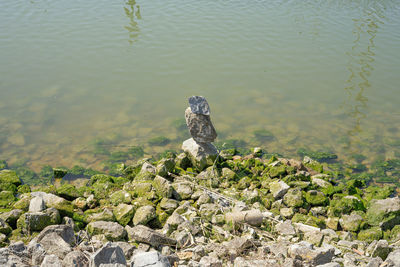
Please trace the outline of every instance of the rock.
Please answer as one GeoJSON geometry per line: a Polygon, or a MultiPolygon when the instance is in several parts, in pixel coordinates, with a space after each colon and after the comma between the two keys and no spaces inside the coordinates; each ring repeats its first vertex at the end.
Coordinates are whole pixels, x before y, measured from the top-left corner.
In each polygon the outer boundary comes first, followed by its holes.
{"type": "MultiPolygon", "coordinates": [[[[277,260],[271,259],[264,259],[266,260],[260,259],[245,259],[242,257],[236,257],[233,266],[236,267],[253,267],[257,266],[262,267],[278,267],[280,266],[277,260]]],[[[288,266],[286,267],[293,266],[298,266],[296,265],[290,265],[285,261],[284,265],[282,266],[288,266]]]]}
{"type": "Polygon", "coordinates": [[[157,195],[161,197],[170,198],[172,197],[173,189],[173,188],[170,182],[166,179],[158,175],[157,175],[153,181],[153,185],[156,191],[157,195]]]}
{"type": "Polygon", "coordinates": [[[60,259],[55,255],[46,255],[41,265],[39,266],[44,267],[62,267],[62,265],[60,259]]]}
{"type": "Polygon", "coordinates": [[[72,251],[72,246],[75,246],[76,241],[74,233],[73,228],[67,225],[54,225],[46,227],[32,242],[35,242],[39,244],[43,247],[47,254],[53,254],[62,259],[70,252],[72,251]]]}
{"type": "Polygon", "coordinates": [[[0,219],[0,233],[7,235],[10,233],[11,233],[12,229],[3,219],[0,219]]]}
{"type": "Polygon", "coordinates": [[[157,251],[150,251],[152,252],[147,252],[139,253],[133,256],[132,258],[131,267],[169,267],[171,266],[168,260],[168,258],[162,255],[157,251]]]}
{"type": "Polygon", "coordinates": [[[339,218],[335,217],[330,217],[326,219],[326,226],[329,228],[333,230],[338,230],[339,218]]]}
{"type": "Polygon", "coordinates": [[[111,203],[114,205],[118,205],[121,203],[130,204],[132,200],[131,195],[131,194],[124,190],[120,190],[111,194],[110,199],[111,203]]]}
{"type": "Polygon", "coordinates": [[[363,221],[363,219],[360,215],[352,213],[351,215],[343,215],[339,222],[342,228],[346,231],[351,231],[355,232],[359,230],[360,226],[363,221]]]}
{"type": "Polygon", "coordinates": [[[15,209],[8,212],[3,212],[5,213],[0,214],[0,219],[2,219],[3,220],[13,228],[14,228],[16,227],[16,223],[18,219],[23,213],[24,212],[20,209],[15,209]]]}
{"type": "Polygon", "coordinates": [[[33,265],[40,265],[43,261],[44,257],[46,256],[46,252],[44,248],[39,244],[35,242],[30,242],[28,246],[28,250],[31,256],[32,261],[31,261],[33,265]]]}
{"type": "Polygon", "coordinates": [[[37,191],[39,192],[33,192],[32,191],[31,196],[35,197],[38,196],[42,197],[44,201],[46,206],[49,208],[54,208],[58,210],[59,210],[61,216],[64,217],[64,216],[73,217],[74,210],[73,206],[71,202],[65,199],[50,193],[48,193],[37,191]]]}
{"type": "Polygon", "coordinates": [[[0,191],[0,207],[9,207],[15,200],[14,192],[10,191],[0,191]]]}
{"type": "Polygon", "coordinates": [[[188,156],[191,161],[192,165],[201,171],[202,170],[209,166],[213,165],[214,162],[218,154],[218,151],[215,146],[210,143],[198,143],[192,138],[190,138],[183,142],[182,148],[184,151],[188,156]]]}
{"type": "Polygon", "coordinates": [[[304,203],[301,189],[299,188],[291,188],[293,189],[289,189],[285,195],[284,194],[283,200],[286,205],[290,207],[295,207],[293,208],[301,207],[303,204],[304,203]]]}
{"type": "Polygon", "coordinates": [[[389,254],[386,259],[382,266],[399,267],[400,267],[400,249],[397,249],[389,254]]]}
{"type": "Polygon", "coordinates": [[[280,211],[281,216],[283,216],[285,218],[289,219],[293,217],[294,213],[295,213],[293,208],[281,208],[280,211]]]}
{"type": "Polygon", "coordinates": [[[37,212],[44,211],[46,208],[46,204],[44,202],[43,198],[39,196],[32,198],[30,203],[29,204],[29,212],[37,212]]]}
{"type": "Polygon", "coordinates": [[[79,198],[74,199],[72,202],[73,205],[78,208],[83,210],[87,208],[87,203],[86,198],[82,197],[77,197],[79,198]]]}
{"type": "Polygon", "coordinates": [[[289,255],[293,258],[301,258],[302,260],[307,262],[313,265],[320,265],[331,262],[332,259],[334,255],[334,248],[328,247],[330,248],[323,248],[313,249],[312,245],[310,243],[302,241],[302,242],[291,245],[288,250],[289,255]]]}
{"type": "Polygon", "coordinates": [[[62,262],[62,265],[65,267],[88,267],[89,265],[89,260],[85,254],[83,252],[79,251],[72,251],[66,255],[62,262]]]}
{"type": "Polygon", "coordinates": [[[328,182],[322,179],[315,177],[317,176],[312,176],[311,179],[312,184],[315,185],[316,185],[322,188],[327,188],[332,185],[328,182]]]}
{"type": "Polygon", "coordinates": [[[260,226],[262,223],[263,219],[263,215],[260,210],[256,209],[252,209],[254,210],[249,210],[236,212],[232,212],[226,213],[225,218],[226,222],[230,221],[233,223],[247,223],[254,226],[260,226]]]}
{"type": "Polygon", "coordinates": [[[173,184],[172,185],[175,191],[174,194],[175,199],[181,200],[185,200],[190,199],[193,193],[193,191],[192,186],[188,183],[182,182],[178,182],[173,184]]]}
{"type": "Polygon", "coordinates": [[[305,240],[312,244],[316,246],[321,246],[322,242],[324,238],[324,235],[319,231],[314,231],[310,232],[306,232],[304,235],[304,240],[305,240]]]}
{"type": "Polygon", "coordinates": [[[173,199],[165,198],[163,198],[160,202],[160,208],[161,208],[167,212],[169,214],[170,214],[179,206],[179,202],[173,199]]]}
{"type": "Polygon", "coordinates": [[[118,241],[126,239],[127,233],[123,226],[115,222],[101,221],[94,221],[96,222],[92,222],[87,225],[87,230],[89,234],[93,236],[94,235],[104,234],[106,239],[112,241],[118,241]]]}
{"type": "Polygon", "coordinates": [[[191,111],[195,114],[210,115],[210,109],[207,100],[202,96],[193,96],[189,98],[189,103],[191,111]]]}
{"type": "Polygon", "coordinates": [[[158,232],[152,229],[142,225],[138,225],[134,227],[132,227],[126,226],[125,228],[128,234],[129,241],[133,241],[145,243],[150,245],[154,247],[157,247],[161,245],[172,246],[173,246],[177,243],[175,239],[170,238],[165,235],[158,232]]]}
{"type": "Polygon", "coordinates": [[[0,170],[0,183],[8,184],[12,184],[16,186],[17,186],[21,185],[21,181],[18,177],[15,171],[6,169],[2,170],[0,170]]]}
{"type": "Polygon", "coordinates": [[[366,218],[368,223],[373,226],[381,226],[382,230],[390,229],[396,224],[400,224],[400,200],[399,196],[394,198],[390,198],[379,200],[372,200],[366,214],[366,218]]]}
{"type": "Polygon", "coordinates": [[[286,220],[286,221],[278,223],[275,228],[280,234],[285,235],[295,235],[296,233],[296,232],[290,220],[286,220]]]}
{"type": "Polygon", "coordinates": [[[147,205],[148,206],[143,206],[137,209],[137,211],[136,211],[132,221],[134,225],[140,225],[138,224],[145,225],[157,216],[156,213],[155,209],[153,206],[147,205]]]}
{"type": "Polygon", "coordinates": [[[174,159],[170,158],[168,159],[161,159],[158,163],[156,167],[156,171],[157,175],[165,177],[168,176],[168,173],[173,171],[175,167],[175,163],[174,159]]]}
{"type": "Polygon", "coordinates": [[[235,254],[238,255],[242,254],[242,253],[251,248],[256,246],[256,243],[254,239],[250,237],[246,236],[247,237],[236,237],[232,240],[229,243],[229,248],[233,250],[234,250],[235,254]]]}
{"type": "Polygon", "coordinates": [[[270,184],[270,190],[274,198],[277,199],[282,198],[288,191],[290,187],[284,182],[282,181],[275,181],[271,183],[270,184]]]}
{"type": "Polygon", "coordinates": [[[16,255],[10,250],[7,248],[0,248],[0,266],[11,267],[26,267],[30,266],[30,265],[27,259],[22,258],[16,255]]]}
{"type": "Polygon", "coordinates": [[[185,112],[185,115],[186,123],[188,127],[190,133],[194,140],[199,143],[209,143],[214,141],[217,136],[217,134],[213,125],[211,121],[210,116],[201,114],[197,114],[193,113],[191,109],[187,108],[185,112]]]}
{"type": "Polygon", "coordinates": [[[20,216],[20,217],[17,222],[17,227],[21,229],[26,232],[39,231],[43,230],[46,226],[56,223],[51,215],[51,214],[46,213],[42,212],[35,212],[31,213],[26,213],[20,216]]]}
{"type": "Polygon", "coordinates": [[[380,257],[376,257],[371,259],[370,259],[367,265],[365,266],[368,267],[380,267],[383,262],[383,261],[380,257]]]}
{"type": "Polygon", "coordinates": [[[372,242],[374,240],[378,240],[382,238],[383,234],[383,233],[380,227],[379,226],[375,226],[365,230],[361,230],[358,234],[358,239],[362,241],[372,242]]]}
{"type": "Polygon", "coordinates": [[[100,249],[93,254],[90,258],[90,262],[89,266],[92,267],[100,267],[101,265],[110,264],[121,264],[122,266],[126,266],[126,260],[122,249],[116,245],[111,243],[112,242],[108,242],[100,249]]]}
{"type": "Polygon", "coordinates": [[[121,203],[116,207],[114,208],[113,213],[118,223],[122,225],[122,226],[126,226],[132,219],[135,213],[135,211],[134,206],[121,203]]]}
{"type": "Polygon", "coordinates": [[[87,222],[100,221],[115,221],[115,217],[113,211],[109,208],[104,208],[101,212],[95,213],[89,213],[90,210],[85,211],[86,216],[86,220],[87,222]]]}
{"type": "Polygon", "coordinates": [[[202,257],[199,263],[200,263],[200,266],[205,267],[222,267],[222,261],[215,257],[209,256],[206,256],[202,257]]]}
{"type": "Polygon", "coordinates": [[[319,265],[316,267],[341,267],[341,265],[339,263],[335,262],[329,262],[331,263],[321,264],[323,265],[319,265]]]}
{"type": "Polygon", "coordinates": [[[125,258],[128,259],[130,259],[137,248],[135,248],[137,247],[132,245],[127,242],[124,242],[120,241],[118,242],[114,242],[114,244],[118,246],[123,250],[125,258]]]}
{"type": "Polygon", "coordinates": [[[388,241],[384,240],[379,240],[376,245],[375,248],[372,253],[372,257],[379,257],[383,260],[385,260],[390,252],[392,251],[391,247],[389,247],[388,241]]]}
{"type": "Polygon", "coordinates": [[[312,205],[315,206],[323,206],[327,204],[328,203],[328,199],[323,192],[322,192],[315,190],[311,190],[307,192],[306,191],[305,197],[306,201],[312,205]]]}

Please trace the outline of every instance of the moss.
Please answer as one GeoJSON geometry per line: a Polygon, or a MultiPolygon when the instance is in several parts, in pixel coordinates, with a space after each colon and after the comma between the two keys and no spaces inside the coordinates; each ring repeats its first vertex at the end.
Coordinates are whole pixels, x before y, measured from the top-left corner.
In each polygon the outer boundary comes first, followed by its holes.
{"type": "Polygon", "coordinates": [[[132,199],[131,200],[131,195],[129,192],[122,190],[120,190],[115,192],[110,195],[110,202],[114,205],[119,205],[120,203],[124,203],[128,204],[130,203],[132,199]]]}
{"type": "Polygon", "coordinates": [[[324,171],[323,165],[320,163],[316,161],[313,161],[309,163],[304,163],[304,164],[306,167],[311,169],[319,173],[323,173],[324,171]]]}
{"type": "Polygon", "coordinates": [[[31,192],[31,188],[29,187],[30,186],[25,184],[23,185],[18,186],[17,190],[18,194],[30,193],[31,192]]]}
{"type": "Polygon", "coordinates": [[[22,198],[21,199],[14,203],[12,207],[15,209],[20,209],[26,211],[28,210],[31,198],[30,196],[26,196],[22,198]]]}
{"type": "Polygon", "coordinates": [[[333,195],[338,193],[342,193],[345,187],[344,184],[340,184],[338,185],[329,185],[328,187],[324,188],[321,189],[322,192],[329,197],[333,196],[333,195]]]}
{"type": "Polygon", "coordinates": [[[82,196],[82,194],[80,194],[76,188],[76,187],[71,184],[65,184],[57,188],[57,195],[58,195],[68,200],[73,200],[77,198],[82,196]]]}
{"type": "Polygon", "coordinates": [[[94,185],[96,183],[114,183],[113,177],[109,175],[103,174],[96,174],[91,177],[89,181],[89,185],[94,185]]]}
{"type": "Polygon", "coordinates": [[[144,151],[142,147],[138,146],[132,146],[134,147],[130,147],[128,150],[129,157],[132,159],[138,159],[144,156],[144,151]]]}
{"type": "Polygon", "coordinates": [[[12,184],[16,186],[17,186],[21,185],[21,181],[18,177],[16,172],[12,170],[1,170],[0,173],[0,183],[7,184],[12,184]]]}
{"type": "Polygon", "coordinates": [[[55,179],[62,178],[67,175],[68,171],[69,170],[65,167],[55,167],[57,168],[53,168],[54,177],[55,179]]]}
{"type": "Polygon", "coordinates": [[[285,165],[281,165],[281,166],[270,167],[268,170],[268,175],[272,178],[279,177],[283,177],[286,173],[286,167],[285,165]]]}
{"type": "Polygon", "coordinates": [[[76,165],[72,167],[69,171],[70,174],[76,176],[83,176],[85,171],[85,168],[81,166],[77,165],[76,165]]]}
{"type": "Polygon", "coordinates": [[[308,215],[297,213],[292,217],[292,222],[296,223],[298,222],[312,226],[316,227],[323,228],[325,227],[325,223],[323,220],[311,215],[308,215]]]}
{"type": "Polygon", "coordinates": [[[152,146],[163,146],[168,144],[169,142],[170,144],[170,139],[166,138],[168,137],[161,136],[157,136],[157,137],[150,138],[148,141],[148,144],[152,146]]]}
{"type": "Polygon", "coordinates": [[[243,148],[247,145],[245,141],[238,139],[224,139],[226,140],[222,140],[215,142],[215,146],[216,146],[218,150],[228,150],[235,149],[236,152],[240,152],[236,150],[239,148],[243,148]]]}
{"type": "Polygon", "coordinates": [[[364,190],[364,193],[363,198],[367,201],[369,202],[370,201],[373,199],[383,199],[387,198],[393,194],[394,192],[394,187],[386,185],[382,187],[376,186],[370,186],[364,190]]]}
{"type": "Polygon", "coordinates": [[[332,160],[337,159],[337,155],[331,152],[321,151],[313,151],[305,148],[301,148],[297,150],[297,154],[303,157],[307,156],[317,161],[322,162],[328,161],[332,160]]]}
{"type": "Polygon", "coordinates": [[[135,211],[134,206],[121,203],[116,207],[113,209],[113,213],[118,223],[122,225],[122,226],[126,226],[132,219],[135,213],[135,211]]]}
{"type": "Polygon", "coordinates": [[[11,205],[15,200],[14,192],[10,191],[1,191],[0,194],[0,207],[7,207],[11,205]]]}
{"type": "Polygon", "coordinates": [[[0,183],[0,191],[10,191],[14,193],[17,191],[17,186],[15,184],[9,183],[0,183]]]}
{"type": "Polygon", "coordinates": [[[283,200],[285,204],[289,207],[295,207],[295,208],[303,206],[304,202],[302,194],[302,191],[298,188],[291,188],[293,189],[289,189],[287,193],[284,196],[283,200]]]}
{"type": "Polygon", "coordinates": [[[140,163],[135,163],[137,164],[127,166],[123,171],[123,176],[128,179],[131,180],[133,180],[140,171],[142,166],[142,164],[140,163]]]}
{"type": "Polygon", "coordinates": [[[0,170],[5,169],[9,168],[8,167],[7,162],[4,160],[0,160],[0,170]]]}
{"type": "Polygon", "coordinates": [[[119,176],[123,175],[123,172],[125,168],[125,164],[123,163],[119,163],[105,162],[104,166],[104,170],[108,171],[108,174],[114,176],[119,176]]]}
{"type": "Polygon", "coordinates": [[[374,240],[379,240],[382,238],[383,234],[382,229],[381,231],[380,227],[376,226],[369,229],[359,231],[358,236],[357,236],[360,241],[364,241],[371,242],[374,240]]]}
{"type": "Polygon", "coordinates": [[[52,182],[53,178],[54,178],[54,174],[52,166],[46,165],[45,166],[44,165],[39,173],[39,176],[42,181],[46,184],[52,182]]]}
{"type": "Polygon", "coordinates": [[[306,192],[304,195],[306,201],[310,204],[314,206],[323,206],[328,204],[329,200],[325,195],[325,194],[319,191],[313,190],[306,192]]]}
{"type": "Polygon", "coordinates": [[[390,239],[394,240],[392,241],[397,241],[400,237],[400,225],[395,225],[390,232],[390,239]]]}
{"type": "Polygon", "coordinates": [[[330,201],[330,205],[328,209],[328,214],[332,215],[333,216],[339,217],[344,214],[349,214],[353,211],[364,211],[366,210],[364,204],[361,199],[355,196],[347,196],[339,194],[338,194],[334,196],[334,198],[330,201]]]}

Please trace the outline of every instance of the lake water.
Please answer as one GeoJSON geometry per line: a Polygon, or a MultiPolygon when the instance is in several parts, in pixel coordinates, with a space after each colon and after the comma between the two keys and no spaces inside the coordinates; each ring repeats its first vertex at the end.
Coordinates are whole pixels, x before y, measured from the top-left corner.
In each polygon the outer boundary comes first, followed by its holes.
{"type": "Polygon", "coordinates": [[[182,142],[188,135],[182,124],[188,96],[201,95],[206,96],[211,108],[211,117],[221,141],[234,139],[236,143],[247,147],[260,146],[269,152],[298,157],[298,148],[335,152],[343,162],[361,153],[365,158],[361,161],[367,165],[379,159],[400,158],[400,0],[342,0],[214,1],[174,0],[84,1],[68,0],[46,1],[0,0],[0,159],[7,160],[10,165],[23,163],[37,171],[45,164],[70,167],[76,164],[101,170],[109,152],[93,153],[94,149],[101,147],[108,151],[125,151],[132,146],[142,146],[146,154],[153,155],[167,149],[179,150],[182,142]],[[158,136],[169,138],[170,143],[164,146],[150,145],[147,140],[158,136]],[[254,130],[268,130],[275,138],[254,138],[254,130]]]}

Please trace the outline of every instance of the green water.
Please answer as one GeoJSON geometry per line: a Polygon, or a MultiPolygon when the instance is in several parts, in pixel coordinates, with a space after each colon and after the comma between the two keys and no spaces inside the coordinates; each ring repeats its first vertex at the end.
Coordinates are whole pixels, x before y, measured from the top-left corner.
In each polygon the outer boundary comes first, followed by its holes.
{"type": "Polygon", "coordinates": [[[45,164],[71,167],[76,164],[102,170],[108,152],[125,151],[132,146],[142,146],[146,154],[153,155],[167,149],[179,150],[181,142],[189,135],[177,126],[182,120],[188,97],[192,95],[204,95],[211,106],[212,120],[219,135],[218,140],[237,139],[247,147],[260,146],[270,153],[277,152],[283,155],[298,157],[298,148],[335,152],[341,160],[351,159],[354,154],[362,154],[365,158],[362,162],[367,165],[379,159],[400,158],[400,1],[283,0],[279,1],[141,1],[77,1],[70,0],[48,1],[2,0],[0,4],[0,157],[11,165],[23,163],[37,171],[45,164]],[[171,142],[165,146],[149,145],[147,140],[158,136],[166,136],[171,142]],[[254,137],[253,132],[260,129],[269,130],[275,137],[261,140],[254,137]],[[105,150],[94,153],[95,149],[105,150]]]}

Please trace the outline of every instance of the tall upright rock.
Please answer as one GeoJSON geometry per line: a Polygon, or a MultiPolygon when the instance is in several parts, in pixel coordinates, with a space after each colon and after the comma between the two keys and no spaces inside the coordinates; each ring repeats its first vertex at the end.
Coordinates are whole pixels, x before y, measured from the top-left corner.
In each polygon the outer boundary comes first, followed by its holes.
{"type": "Polygon", "coordinates": [[[212,165],[218,154],[216,147],[210,142],[213,142],[217,136],[216,131],[211,121],[210,114],[210,109],[207,100],[201,96],[193,96],[189,98],[189,106],[185,111],[185,115],[186,123],[192,138],[188,139],[183,142],[182,149],[187,153],[193,164],[197,169],[202,170],[208,166],[212,165]]]}

